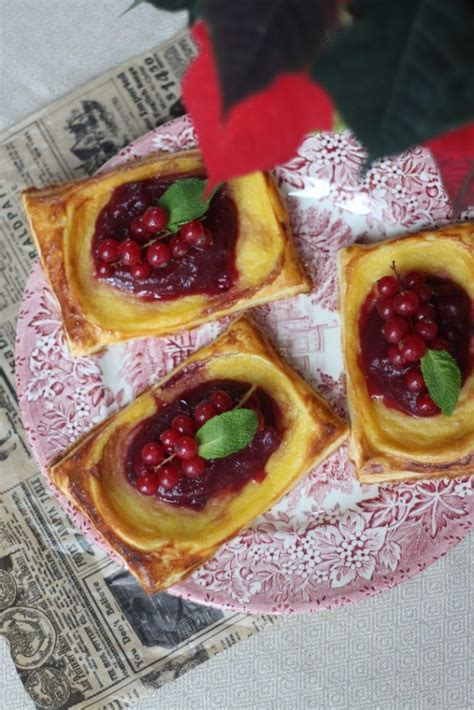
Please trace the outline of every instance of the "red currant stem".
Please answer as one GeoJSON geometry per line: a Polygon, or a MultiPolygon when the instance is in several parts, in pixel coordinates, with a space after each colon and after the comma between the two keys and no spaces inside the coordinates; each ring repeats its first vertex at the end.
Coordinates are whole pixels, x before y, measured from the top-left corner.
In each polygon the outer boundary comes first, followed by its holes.
{"type": "Polygon", "coordinates": [[[242,407],[242,406],[251,396],[255,391],[257,389],[257,385],[252,385],[250,388],[237,404],[234,408],[235,409],[242,407]]]}
{"type": "Polygon", "coordinates": [[[144,249],[145,248],[169,236],[172,233],[167,230],[162,230],[162,231],[152,239],[142,245],[144,249]]]}
{"type": "MultiPolygon", "coordinates": [[[[162,230],[150,240],[141,245],[144,248],[148,247],[156,242],[171,236],[178,233],[165,228],[162,230]]],[[[205,219],[203,218],[200,220],[202,221],[205,219]]],[[[181,223],[184,224],[186,223],[181,223]]]]}
{"type": "Polygon", "coordinates": [[[393,272],[399,283],[400,287],[400,291],[403,292],[405,289],[403,285],[403,283],[399,273],[396,267],[396,262],[392,261],[390,268],[393,272]]]}
{"type": "Polygon", "coordinates": [[[162,466],[170,461],[176,457],[176,455],[177,454],[173,453],[162,461],[161,463],[156,466],[152,467],[155,472],[159,470],[162,466]]]}
{"type": "MultiPolygon", "coordinates": [[[[396,262],[393,260],[390,266],[390,268],[393,272],[399,283],[400,287],[400,291],[403,293],[406,289],[404,288],[402,280],[398,271],[396,267],[396,262]]],[[[413,320],[411,316],[408,316],[407,319],[409,323],[411,333],[414,334],[414,329],[413,320]]]]}

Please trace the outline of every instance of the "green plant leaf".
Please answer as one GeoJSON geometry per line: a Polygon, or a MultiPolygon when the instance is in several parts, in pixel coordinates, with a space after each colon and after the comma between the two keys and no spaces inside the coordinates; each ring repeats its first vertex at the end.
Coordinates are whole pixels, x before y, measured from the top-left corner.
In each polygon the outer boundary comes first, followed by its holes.
{"type": "Polygon", "coordinates": [[[313,76],[332,96],[343,118],[367,149],[370,160],[396,153],[469,122],[474,116],[474,72],[473,55],[474,15],[472,3],[466,0],[354,0],[349,6],[354,18],[351,25],[340,28],[333,42],[315,59],[313,76]]]}
{"type": "Polygon", "coordinates": [[[199,219],[205,215],[209,207],[211,201],[216,192],[221,186],[220,184],[216,186],[207,198],[204,198],[204,192],[207,180],[199,178],[185,178],[176,181],[165,191],[159,200],[159,205],[168,212],[169,218],[167,229],[172,232],[177,232],[180,226],[185,223],[195,219],[199,219]]]}
{"type": "Polygon", "coordinates": [[[207,460],[226,457],[246,447],[252,440],[257,430],[258,423],[257,416],[253,410],[241,408],[229,411],[214,417],[204,424],[196,433],[196,437],[199,447],[198,454],[207,460]]]}
{"type": "Polygon", "coordinates": [[[287,72],[306,70],[312,63],[326,40],[327,31],[337,19],[337,3],[333,0],[201,0],[202,15],[209,28],[219,76],[224,109],[228,110],[234,104],[252,94],[267,87],[281,74],[287,72]]]}
{"type": "Polygon", "coordinates": [[[424,379],[430,396],[445,415],[451,416],[455,409],[460,395],[461,385],[461,373],[456,361],[446,350],[434,350],[428,349],[421,361],[421,367],[424,379]]]}

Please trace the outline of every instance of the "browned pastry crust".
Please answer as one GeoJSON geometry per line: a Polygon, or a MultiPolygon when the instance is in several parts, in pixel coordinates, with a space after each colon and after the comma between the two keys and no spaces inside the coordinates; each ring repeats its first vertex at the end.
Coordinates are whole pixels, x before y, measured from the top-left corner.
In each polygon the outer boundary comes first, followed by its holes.
{"type": "Polygon", "coordinates": [[[147,302],[132,294],[117,290],[95,278],[91,244],[97,216],[109,199],[113,190],[122,184],[161,175],[187,174],[204,169],[199,151],[193,150],[172,154],[155,154],[91,178],[39,189],[30,188],[23,193],[23,200],[43,268],[59,303],[66,334],[73,355],[80,355],[96,351],[107,345],[131,338],[153,335],[163,335],[200,324],[249,307],[309,291],[312,284],[299,263],[290,230],[288,216],[272,179],[268,174],[257,173],[229,181],[228,186],[238,210],[238,234],[236,249],[237,280],[228,292],[219,296],[189,295],[169,301],[147,302]]]}
{"type": "MultiPolygon", "coordinates": [[[[364,375],[358,364],[358,356],[360,351],[359,324],[360,310],[375,281],[385,275],[391,262],[395,260],[400,271],[417,270],[447,277],[464,287],[469,296],[474,300],[474,224],[466,223],[383,242],[370,246],[355,245],[341,250],[339,260],[343,346],[347,378],[348,398],[351,416],[351,432],[350,455],[355,463],[358,479],[364,482],[393,482],[434,477],[453,477],[470,474],[474,471],[474,372],[470,374],[463,386],[460,399],[452,417],[441,415],[422,419],[410,416],[385,406],[381,400],[373,399],[369,396],[364,375]]],[[[471,336],[471,352],[474,352],[474,337],[471,336]]]]}
{"type": "Polygon", "coordinates": [[[98,426],[51,464],[49,474],[52,481],[84,514],[149,593],[162,590],[182,580],[217,551],[219,547],[279,499],[312,467],[333,452],[347,438],[348,428],[329,408],[325,401],[300,378],[277,354],[251,322],[244,318],[236,322],[215,342],[194,354],[164,380],[149,389],[123,410],[98,426]],[[183,391],[198,383],[223,377],[257,385],[270,393],[279,406],[283,422],[282,439],[279,447],[270,457],[265,468],[267,475],[261,483],[250,482],[237,492],[221,494],[210,499],[204,508],[198,511],[174,506],[153,498],[143,496],[127,482],[124,470],[124,456],[133,431],[139,422],[157,412],[162,404],[171,401],[183,391]]]}

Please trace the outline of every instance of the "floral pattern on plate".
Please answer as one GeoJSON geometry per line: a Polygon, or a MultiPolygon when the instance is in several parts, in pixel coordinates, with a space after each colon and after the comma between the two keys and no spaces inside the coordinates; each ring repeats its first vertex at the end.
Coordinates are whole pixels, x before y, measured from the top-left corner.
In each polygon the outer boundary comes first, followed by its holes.
{"type": "MultiPolygon", "coordinates": [[[[474,480],[466,478],[386,485],[358,485],[345,446],[305,477],[286,497],[225,546],[186,581],[170,590],[192,600],[244,611],[284,613],[320,609],[356,601],[407,580],[440,557],[465,536],[472,525],[474,480]]],[[[365,153],[352,135],[323,133],[306,137],[293,159],[274,171],[276,181],[286,197],[297,245],[315,284],[313,293],[255,308],[252,315],[276,342],[280,351],[332,404],[341,415],[347,417],[341,352],[337,289],[336,251],[357,239],[367,241],[450,221],[449,202],[430,152],[419,147],[398,157],[377,162],[362,179],[359,174],[365,153]]],[[[71,359],[54,299],[38,264],[30,275],[19,319],[17,346],[18,390],[26,429],[41,469],[70,443],[166,373],[190,353],[214,339],[228,323],[226,319],[166,338],[147,338],[113,346],[101,355],[71,359]]],[[[195,147],[197,140],[190,118],[182,117],[145,135],[113,157],[104,170],[155,151],[173,151],[195,147]]],[[[83,516],[61,499],[71,516],[90,538],[105,547],[83,516]]]]}

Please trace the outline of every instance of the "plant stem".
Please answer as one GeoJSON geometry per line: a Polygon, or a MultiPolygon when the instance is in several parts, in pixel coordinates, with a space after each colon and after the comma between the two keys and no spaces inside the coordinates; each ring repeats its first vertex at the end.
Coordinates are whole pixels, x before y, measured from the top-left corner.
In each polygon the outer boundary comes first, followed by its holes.
{"type": "Polygon", "coordinates": [[[158,241],[168,237],[171,235],[171,232],[165,230],[157,234],[153,239],[152,239],[146,242],[141,246],[145,248],[158,241]]]}
{"type": "Polygon", "coordinates": [[[161,463],[154,467],[153,468],[153,469],[155,472],[159,470],[162,466],[176,457],[176,454],[173,453],[162,461],[161,463]]]}
{"type": "Polygon", "coordinates": [[[390,268],[393,272],[399,283],[400,287],[400,291],[404,291],[405,289],[402,280],[398,271],[396,267],[396,262],[392,261],[390,268]]]}
{"type": "Polygon", "coordinates": [[[250,388],[233,409],[237,409],[241,407],[250,397],[255,391],[257,389],[257,385],[252,385],[250,388]]]}
{"type": "MultiPolygon", "coordinates": [[[[392,261],[390,268],[393,272],[399,283],[400,287],[400,292],[403,292],[408,289],[405,289],[400,275],[396,267],[396,262],[392,261]]],[[[414,327],[413,320],[411,316],[408,316],[407,319],[409,323],[411,332],[413,335],[415,332],[414,327]]]]}

